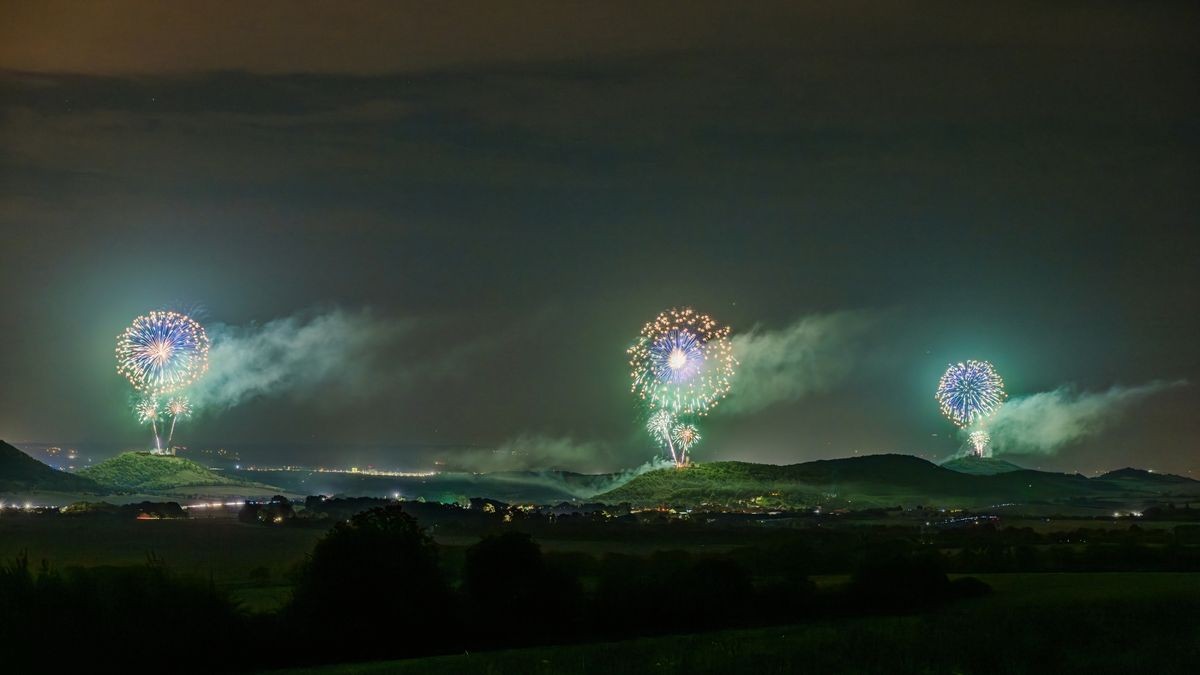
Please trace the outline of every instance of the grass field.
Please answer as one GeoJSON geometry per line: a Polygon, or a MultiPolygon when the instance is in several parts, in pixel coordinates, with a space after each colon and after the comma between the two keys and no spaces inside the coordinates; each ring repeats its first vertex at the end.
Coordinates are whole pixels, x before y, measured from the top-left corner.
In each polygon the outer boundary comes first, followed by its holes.
{"type": "Polygon", "coordinates": [[[151,553],[174,571],[214,579],[218,584],[242,582],[250,579],[250,570],[266,566],[272,579],[280,579],[291,565],[304,559],[324,530],[320,528],[270,528],[243,524],[231,519],[148,520],[140,521],[82,517],[0,517],[0,560],[10,560],[25,551],[33,564],[45,560],[55,567],[144,564],[151,553]]]}
{"type": "Polygon", "coordinates": [[[1162,675],[1193,673],[1200,656],[1200,575],[1164,573],[1119,573],[1111,574],[1016,574],[979,576],[996,589],[992,596],[961,601],[941,610],[915,615],[824,620],[792,626],[643,639],[612,643],[526,649],[291,671],[295,675],[453,674],[528,675],[612,673],[746,673],[977,674],[1068,673],[1106,674],[1151,673],[1162,675]]]}
{"type": "MultiPolygon", "coordinates": [[[[201,510],[196,518],[141,521],[86,517],[0,517],[0,561],[9,562],[24,552],[36,566],[45,560],[54,568],[141,565],[152,555],[174,572],[210,579],[250,611],[270,611],[282,606],[291,592],[289,573],[310,553],[315,542],[327,532],[326,527],[266,527],[238,522],[229,511],[216,518],[201,510]],[[254,579],[251,573],[258,568],[267,568],[267,579],[254,579]]],[[[597,555],[609,552],[647,554],[661,547],[650,541],[626,541],[550,540],[542,542],[547,552],[577,551],[597,555]]],[[[461,566],[464,550],[480,540],[476,535],[437,536],[444,565],[453,569],[461,566]]],[[[671,547],[684,548],[697,553],[727,550],[732,546],[697,544],[671,547]]]]}

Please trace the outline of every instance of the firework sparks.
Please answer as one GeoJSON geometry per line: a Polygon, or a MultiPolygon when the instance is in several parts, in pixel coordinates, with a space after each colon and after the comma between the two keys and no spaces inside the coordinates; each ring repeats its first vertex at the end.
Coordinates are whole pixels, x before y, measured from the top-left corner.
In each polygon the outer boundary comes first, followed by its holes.
{"type": "Polygon", "coordinates": [[[157,422],[160,416],[160,412],[157,399],[153,397],[145,397],[136,404],[135,409],[141,424],[150,423],[154,434],[156,450],[161,451],[161,444],[159,435],[157,429],[157,422]]]}
{"type": "Polygon", "coordinates": [[[672,433],[672,428],[674,424],[674,418],[671,413],[665,410],[659,410],[651,415],[647,422],[646,429],[655,440],[669,449],[673,462],[678,465],[679,459],[674,447],[674,441],[672,433]]]}
{"type": "Polygon", "coordinates": [[[967,427],[983,420],[995,412],[1002,404],[1006,396],[1003,381],[988,361],[970,361],[949,366],[939,382],[935,397],[939,404],[943,414],[959,427],[967,427]]]}
{"type": "Polygon", "coordinates": [[[968,437],[968,442],[972,449],[975,456],[980,457],[985,457],[989,455],[990,434],[984,430],[980,429],[970,433],[968,437]]]}
{"type": "Polygon", "coordinates": [[[688,464],[688,453],[693,446],[701,440],[697,427],[691,424],[678,424],[672,431],[672,436],[675,444],[679,449],[679,464],[688,464]]]}
{"type": "Polygon", "coordinates": [[[170,430],[168,436],[167,447],[171,449],[171,445],[176,424],[179,419],[189,417],[191,413],[191,409],[190,404],[187,398],[182,396],[175,396],[167,403],[167,411],[172,415],[170,430]]]}
{"type": "Polygon", "coordinates": [[[168,402],[167,409],[175,418],[190,416],[190,406],[187,397],[174,397],[168,402]]]}
{"type": "Polygon", "coordinates": [[[157,421],[159,417],[159,411],[157,401],[153,398],[148,397],[138,402],[136,409],[139,419],[143,424],[148,422],[152,423],[157,421]]]}
{"type": "Polygon", "coordinates": [[[627,350],[632,381],[631,391],[651,409],[663,408],[676,415],[685,414],[705,415],[729,393],[737,362],[733,355],[727,326],[720,326],[710,317],[686,308],[668,310],[644,326],[635,344],[627,350]]]}
{"type": "Polygon", "coordinates": [[[209,338],[201,325],[186,315],[170,311],[155,311],[139,317],[118,337],[116,352],[119,373],[126,377],[137,391],[152,396],[157,396],[178,390],[192,383],[206,371],[208,364],[209,338]]]}

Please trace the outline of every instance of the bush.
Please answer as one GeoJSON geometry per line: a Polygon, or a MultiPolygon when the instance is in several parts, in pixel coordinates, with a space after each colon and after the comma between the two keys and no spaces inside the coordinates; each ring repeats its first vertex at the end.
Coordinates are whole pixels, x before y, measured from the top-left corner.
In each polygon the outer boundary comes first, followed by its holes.
{"type": "Polygon", "coordinates": [[[969,598],[986,596],[992,592],[991,586],[984,582],[974,577],[964,577],[953,580],[951,583],[952,597],[959,598],[969,598]]]}

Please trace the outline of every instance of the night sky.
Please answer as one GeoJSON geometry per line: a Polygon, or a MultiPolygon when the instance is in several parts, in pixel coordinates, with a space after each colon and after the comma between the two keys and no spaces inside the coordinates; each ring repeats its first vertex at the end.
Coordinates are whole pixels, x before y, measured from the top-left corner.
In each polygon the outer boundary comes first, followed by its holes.
{"type": "Polygon", "coordinates": [[[0,16],[0,439],[117,449],[145,444],[112,359],[115,336],[140,312],[167,307],[192,310],[219,336],[325,325],[335,336],[314,358],[292,361],[277,384],[201,412],[181,433],[189,446],[241,448],[259,460],[408,466],[473,447],[543,446],[554,464],[590,471],[636,465],[652,454],[629,393],[625,349],[642,325],[666,307],[690,305],[790,353],[743,372],[729,400],[706,419],[696,458],[789,462],[889,451],[944,458],[961,445],[931,396],[946,363],[976,357],[994,362],[1014,399],[1053,391],[1087,409],[1086,429],[1051,447],[1013,449],[1011,459],[1025,465],[1086,472],[1129,465],[1200,475],[1200,296],[1200,70],[1199,11],[1193,3],[556,3],[4,3],[0,16]]]}

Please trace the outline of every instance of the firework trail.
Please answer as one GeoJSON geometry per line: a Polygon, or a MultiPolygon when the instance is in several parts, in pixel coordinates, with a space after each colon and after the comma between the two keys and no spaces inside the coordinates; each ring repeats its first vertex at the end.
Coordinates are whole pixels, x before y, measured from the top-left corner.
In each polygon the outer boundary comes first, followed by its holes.
{"type": "Polygon", "coordinates": [[[137,391],[150,396],[158,396],[176,391],[191,384],[208,369],[209,338],[201,325],[186,315],[171,311],[153,311],[136,319],[118,338],[116,354],[118,372],[127,378],[137,391]]]}
{"type": "Polygon", "coordinates": [[[684,465],[688,464],[688,452],[701,438],[699,433],[697,427],[691,424],[679,424],[673,429],[672,434],[675,443],[679,448],[679,464],[684,465]]]}
{"type": "Polygon", "coordinates": [[[678,466],[680,462],[674,447],[674,443],[672,431],[674,423],[674,419],[670,412],[663,410],[659,410],[651,415],[647,422],[646,428],[653,438],[661,444],[665,444],[669,449],[673,462],[678,466]]]}
{"type": "Polygon", "coordinates": [[[172,416],[171,424],[167,442],[168,449],[172,447],[171,445],[176,424],[179,418],[185,418],[190,416],[191,412],[191,408],[188,399],[182,396],[177,396],[170,399],[167,405],[167,410],[172,416]]]}
{"type": "Polygon", "coordinates": [[[135,409],[141,423],[146,424],[148,421],[152,426],[156,447],[156,451],[161,452],[161,444],[159,435],[157,429],[157,422],[159,418],[159,410],[157,400],[153,397],[147,397],[139,401],[135,409]]]}

